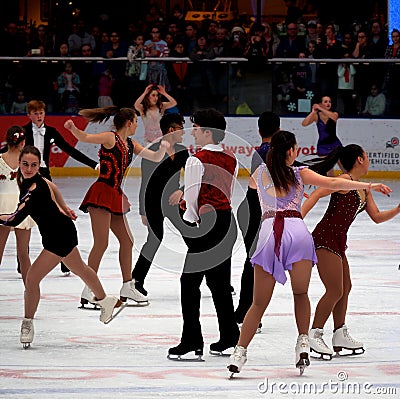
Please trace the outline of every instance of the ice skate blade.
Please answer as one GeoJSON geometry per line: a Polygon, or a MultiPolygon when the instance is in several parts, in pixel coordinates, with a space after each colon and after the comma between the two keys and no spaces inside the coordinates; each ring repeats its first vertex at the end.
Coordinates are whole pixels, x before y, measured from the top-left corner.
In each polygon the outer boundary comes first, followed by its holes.
{"type": "Polygon", "coordinates": [[[238,367],[239,366],[233,365],[232,364],[227,366],[228,370],[230,373],[229,379],[233,379],[234,375],[239,373],[240,371],[238,367]]]}
{"type": "Polygon", "coordinates": [[[321,353],[316,351],[311,348],[310,349],[310,356],[314,359],[328,361],[332,360],[332,357],[333,355],[321,353]],[[315,353],[315,355],[312,354],[315,353]]]}
{"type": "Polygon", "coordinates": [[[90,302],[86,299],[85,298],[81,298],[81,302],[80,300],[81,306],[77,307],[80,309],[91,310],[100,310],[100,306],[95,303],[90,302]],[[91,305],[87,307],[85,305],[91,305]]]}
{"type": "Polygon", "coordinates": [[[363,354],[365,351],[365,349],[363,348],[352,348],[338,347],[334,347],[334,352],[337,354],[335,355],[341,357],[350,356],[354,356],[363,354]],[[351,353],[346,352],[344,353],[339,353],[344,350],[349,351],[351,351],[351,353]]]}
{"type": "Polygon", "coordinates": [[[300,375],[303,375],[304,371],[310,364],[308,353],[300,353],[300,359],[297,363],[295,367],[299,369],[300,373],[300,375]]]}
{"type": "Polygon", "coordinates": [[[119,300],[114,308],[114,309],[118,309],[111,317],[111,318],[105,321],[104,320],[104,324],[108,324],[119,315],[124,308],[128,306],[124,303],[120,301],[119,300]]]}
{"type": "Polygon", "coordinates": [[[221,351],[215,351],[209,350],[209,354],[215,356],[224,357],[228,357],[232,354],[230,353],[224,353],[224,351],[220,352],[221,351]]]}
{"type": "Polygon", "coordinates": [[[145,307],[150,305],[150,303],[149,301],[141,302],[137,302],[128,299],[125,303],[127,307],[145,307]]]}
{"type": "Polygon", "coordinates": [[[198,355],[197,357],[193,358],[187,358],[181,357],[184,355],[174,355],[168,354],[167,357],[170,360],[174,361],[191,362],[203,362],[206,360],[202,359],[202,355],[198,355]]]}

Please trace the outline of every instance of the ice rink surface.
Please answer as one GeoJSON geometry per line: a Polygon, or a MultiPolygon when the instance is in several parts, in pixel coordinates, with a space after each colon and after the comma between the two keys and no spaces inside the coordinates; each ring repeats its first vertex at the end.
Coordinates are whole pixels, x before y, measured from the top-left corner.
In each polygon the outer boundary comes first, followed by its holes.
{"type": "MultiPolygon", "coordinates": [[[[334,357],[331,361],[313,360],[301,378],[294,366],[294,347],[297,335],[293,313],[293,302],[289,284],[276,287],[271,303],[263,319],[263,332],[256,335],[248,349],[248,361],[240,374],[229,380],[226,365],[228,358],[208,355],[208,345],[218,339],[217,321],[209,289],[203,284],[202,291],[201,323],[205,342],[204,362],[179,362],[166,359],[168,348],[177,344],[181,334],[180,291],[179,279],[186,247],[178,233],[167,223],[166,236],[145,283],[149,292],[150,306],[126,308],[112,323],[105,325],[98,321],[99,312],[77,309],[83,284],[76,276],[64,277],[58,267],[43,280],[41,287],[42,296],[35,321],[35,337],[31,348],[25,351],[19,342],[19,332],[23,311],[23,283],[16,271],[14,234],[10,234],[0,271],[0,396],[7,398],[91,399],[104,398],[256,398],[260,397],[299,398],[320,397],[373,398],[400,397],[400,311],[398,307],[400,296],[400,217],[376,226],[363,211],[350,229],[347,253],[352,274],[353,288],[350,296],[347,323],[352,336],[364,342],[366,352],[361,356],[334,357]]],[[[78,213],[79,250],[86,261],[92,244],[89,216],[77,210],[81,200],[94,178],[55,178],[68,204],[78,213]]],[[[108,293],[118,295],[121,284],[117,242],[113,236],[100,268],[99,275],[108,293]]],[[[132,204],[128,219],[135,238],[134,262],[147,233],[138,216],[137,196],[140,178],[129,177],[124,188],[132,204]]],[[[232,283],[238,293],[233,299],[237,304],[244,256],[243,240],[239,233],[233,256],[232,283]]],[[[375,193],[374,197],[381,210],[396,206],[400,200],[400,181],[387,182],[394,190],[390,198],[375,193]]],[[[324,290],[314,267],[309,292],[313,311],[324,290]]],[[[323,199],[305,220],[311,230],[324,212],[328,199],[323,199]]],[[[31,239],[30,252],[33,260],[41,250],[40,238],[35,228],[31,239]]],[[[233,202],[236,210],[245,193],[237,186],[233,202]]],[[[332,322],[330,318],[325,329],[325,341],[331,345],[332,322]]],[[[247,179],[240,179],[241,186],[247,186],[247,179]]]]}

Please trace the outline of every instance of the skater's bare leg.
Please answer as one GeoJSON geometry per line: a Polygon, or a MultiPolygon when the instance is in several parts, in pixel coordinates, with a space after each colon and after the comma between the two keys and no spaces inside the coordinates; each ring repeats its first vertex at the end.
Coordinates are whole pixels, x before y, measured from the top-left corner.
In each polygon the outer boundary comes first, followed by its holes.
{"type": "Polygon", "coordinates": [[[11,229],[11,228],[7,226],[1,225],[0,228],[0,264],[1,264],[4,251],[6,245],[11,229]]]}
{"type": "Polygon", "coordinates": [[[29,244],[31,233],[31,229],[19,229],[15,229],[17,251],[17,255],[20,263],[20,267],[21,275],[26,287],[26,276],[29,269],[31,265],[29,254],[29,244]]]}
{"type": "Polygon", "coordinates": [[[342,260],[339,256],[328,250],[324,249],[318,249],[316,252],[318,260],[318,272],[326,291],[319,301],[316,308],[312,328],[323,328],[334,308],[343,295],[343,265],[342,260]]]}
{"type": "Polygon", "coordinates": [[[91,224],[94,243],[89,255],[88,260],[88,265],[97,273],[103,256],[108,246],[109,238],[109,234],[111,222],[111,213],[101,208],[89,207],[88,209],[91,220],[91,224]]]}
{"type": "Polygon", "coordinates": [[[246,315],[243,322],[238,343],[238,345],[246,349],[254,336],[256,332],[262,317],[271,299],[276,281],[275,280],[272,275],[264,271],[260,265],[254,265],[254,285],[253,302],[246,315]]]}
{"type": "Polygon", "coordinates": [[[42,251],[29,269],[26,276],[25,303],[25,318],[33,319],[40,299],[40,282],[50,271],[56,267],[62,258],[46,250],[42,250],[42,251]]]}
{"type": "Polygon", "coordinates": [[[345,319],[347,311],[349,294],[351,290],[352,286],[349,265],[346,256],[342,259],[343,271],[343,283],[342,288],[343,286],[342,296],[340,300],[336,304],[333,309],[334,330],[335,329],[339,328],[345,324],[345,319]]]}
{"type": "Polygon", "coordinates": [[[294,300],[294,306],[296,323],[299,335],[302,334],[308,334],[311,310],[308,294],[308,290],[312,268],[312,262],[307,260],[303,260],[292,264],[292,271],[289,271],[294,300]]]}
{"type": "Polygon", "coordinates": [[[123,282],[127,282],[132,280],[132,260],[133,238],[127,221],[125,216],[121,215],[111,215],[111,229],[114,234],[119,242],[119,259],[123,280],[123,282]]]}
{"type": "Polygon", "coordinates": [[[97,275],[94,270],[89,267],[82,259],[79,251],[77,247],[75,247],[68,256],[63,258],[63,261],[71,271],[83,280],[88,287],[89,287],[96,297],[99,300],[103,299],[106,295],[101,283],[97,275]]]}

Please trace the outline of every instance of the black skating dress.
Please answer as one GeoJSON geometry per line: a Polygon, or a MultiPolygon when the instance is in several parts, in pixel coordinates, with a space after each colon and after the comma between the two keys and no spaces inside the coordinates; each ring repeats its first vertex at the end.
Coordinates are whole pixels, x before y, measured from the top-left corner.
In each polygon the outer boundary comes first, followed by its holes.
{"type": "Polygon", "coordinates": [[[49,186],[42,176],[37,173],[34,177],[24,180],[20,188],[20,202],[17,209],[6,222],[0,220],[0,223],[10,226],[15,226],[22,222],[27,216],[31,216],[38,226],[42,239],[43,248],[61,257],[67,256],[78,244],[77,232],[73,221],[61,211],[52,197],[52,192],[49,186]]]}

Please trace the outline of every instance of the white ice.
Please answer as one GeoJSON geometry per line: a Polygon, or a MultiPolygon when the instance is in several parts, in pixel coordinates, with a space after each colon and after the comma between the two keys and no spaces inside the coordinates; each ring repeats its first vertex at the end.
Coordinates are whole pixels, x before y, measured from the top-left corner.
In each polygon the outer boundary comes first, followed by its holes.
{"type": "MultiPolygon", "coordinates": [[[[127,308],[109,325],[100,324],[98,312],[78,309],[82,283],[76,276],[64,277],[58,266],[41,283],[42,298],[35,319],[35,337],[31,348],[25,351],[19,342],[19,331],[23,310],[23,283],[16,271],[15,237],[11,234],[0,269],[0,396],[7,398],[175,398],[246,398],[269,397],[297,398],[320,397],[328,398],[345,397],[349,398],[396,397],[400,394],[399,294],[400,282],[400,217],[376,226],[363,211],[350,229],[348,254],[353,284],[346,323],[355,338],[364,342],[366,351],[362,356],[334,357],[331,361],[313,360],[301,378],[294,364],[294,347],[297,335],[293,313],[293,303],[290,286],[277,286],[270,305],[263,319],[263,332],[255,336],[248,350],[248,362],[240,373],[229,381],[226,366],[228,358],[208,355],[208,345],[218,339],[217,323],[213,304],[207,286],[202,286],[201,322],[205,343],[204,362],[177,362],[166,359],[168,348],[178,343],[181,331],[179,279],[186,248],[180,236],[171,228],[167,229],[163,247],[156,258],[145,283],[151,302],[150,306],[142,308],[127,308]]],[[[69,205],[78,212],[79,247],[84,259],[88,256],[92,241],[89,216],[77,210],[82,198],[94,178],[55,178],[69,205]]],[[[118,295],[121,283],[118,259],[118,247],[114,237],[110,237],[110,245],[100,267],[99,275],[107,292],[118,295]]],[[[128,219],[135,238],[135,260],[147,234],[140,222],[137,203],[139,177],[128,177],[125,190],[132,204],[128,219]]],[[[239,234],[233,257],[232,283],[238,293],[233,299],[237,304],[244,253],[242,238],[239,234]]],[[[373,194],[380,209],[395,207],[400,201],[400,181],[389,181],[394,190],[390,198],[373,194]]],[[[314,267],[309,292],[313,310],[324,289],[314,267]]],[[[305,218],[310,230],[322,215],[327,203],[326,198],[305,218]]],[[[39,233],[34,229],[29,253],[33,260],[41,250],[39,233]]],[[[243,190],[236,189],[234,197],[235,209],[243,197],[243,190]]],[[[332,319],[326,326],[326,342],[330,344],[332,333],[332,319]]],[[[241,185],[246,186],[248,180],[240,179],[241,185]]]]}

